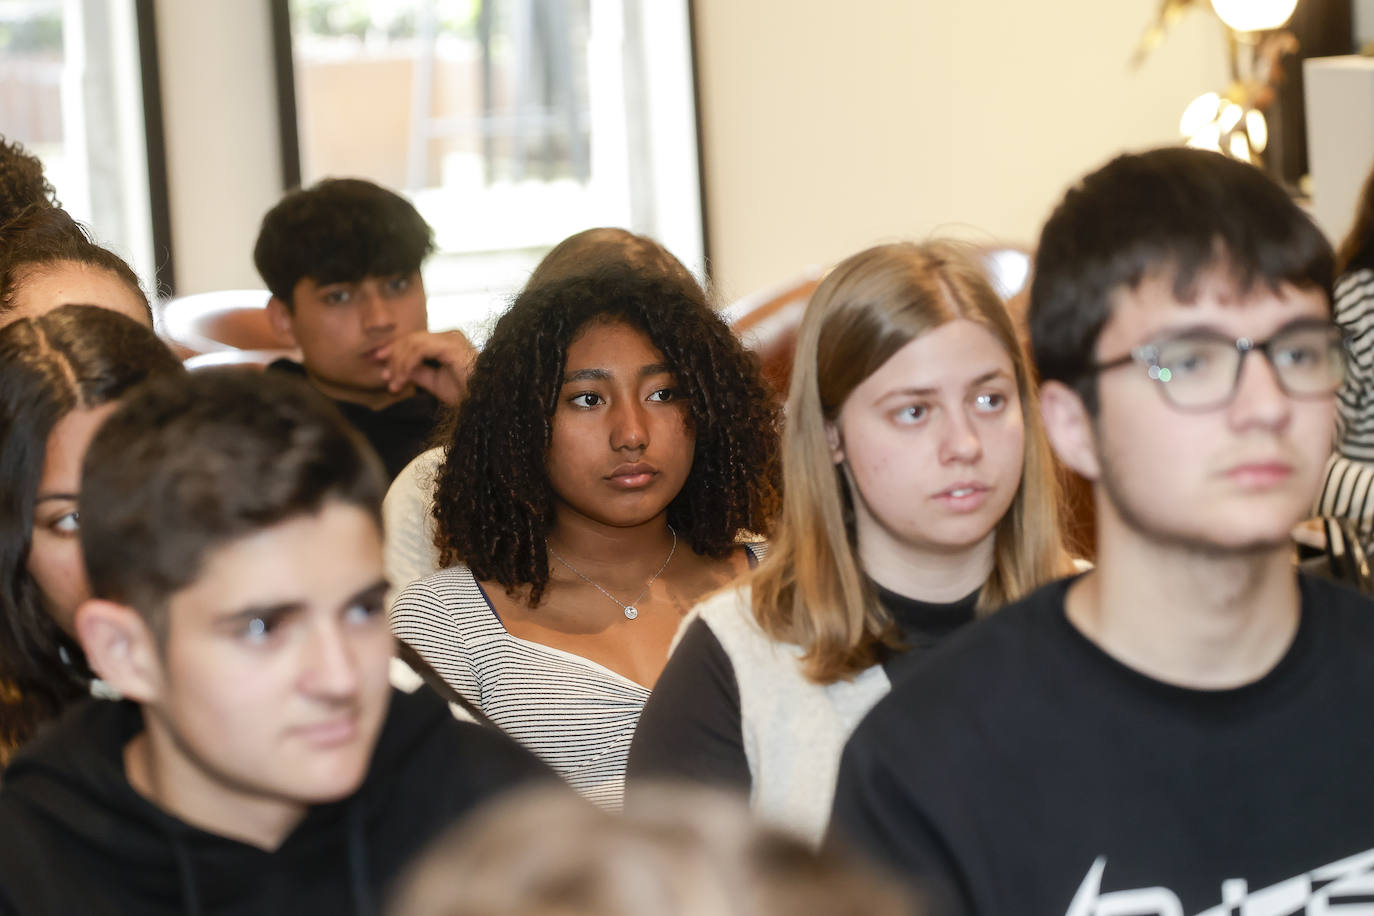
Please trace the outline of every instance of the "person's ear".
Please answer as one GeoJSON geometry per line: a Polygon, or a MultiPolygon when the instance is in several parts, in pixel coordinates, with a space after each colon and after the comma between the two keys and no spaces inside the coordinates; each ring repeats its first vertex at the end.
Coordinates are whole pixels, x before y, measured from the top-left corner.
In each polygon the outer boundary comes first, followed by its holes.
{"type": "Polygon", "coordinates": [[[844,463],[845,457],[841,435],[837,421],[824,421],[824,427],[827,446],[831,454],[832,462],[837,465],[844,463]]]}
{"type": "Polygon", "coordinates": [[[298,343],[294,334],[293,315],[287,303],[273,294],[269,300],[267,306],[267,317],[274,333],[290,347],[297,347],[298,343]]]}
{"type": "Polygon", "coordinates": [[[1040,392],[1040,409],[1045,432],[1056,455],[1066,466],[1088,480],[1098,480],[1100,470],[1093,420],[1080,395],[1068,386],[1056,381],[1045,382],[1040,392]]]}
{"type": "Polygon", "coordinates": [[[88,599],[78,607],[75,618],[75,630],[91,669],[122,696],[137,702],[148,702],[160,696],[163,682],[161,660],[157,640],[140,614],[125,605],[101,599],[88,599]]]}

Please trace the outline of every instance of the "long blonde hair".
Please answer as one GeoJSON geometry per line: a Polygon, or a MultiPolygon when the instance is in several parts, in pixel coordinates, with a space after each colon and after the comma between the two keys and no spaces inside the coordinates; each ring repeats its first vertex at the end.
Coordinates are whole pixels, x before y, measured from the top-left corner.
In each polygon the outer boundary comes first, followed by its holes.
{"type": "Polygon", "coordinates": [[[967,319],[984,326],[998,339],[1013,363],[1025,432],[1022,476],[1016,496],[995,530],[994,567],[979,596],[978,614],[987,614],[1069,569],[1059,527],[1058,488],[1052,459],[1036,405],[1033,374],[1009,314],[978,263],[962,246],[948,241],[879,245],[845,259],[824,279],[809,302],[799,332],[782,439],[784,493],[780,527],[766,559],[751,577],[753,611],[759,624],[772,638],[800,645],[805,676],[824,684],[849,677],[878,662],[881,646],[900,648],[895,626],[868,583],[857,558],[852,498],[827,442],[826,423],[835,421],[849,394],[907,343],[952,320],[967,319]]]}

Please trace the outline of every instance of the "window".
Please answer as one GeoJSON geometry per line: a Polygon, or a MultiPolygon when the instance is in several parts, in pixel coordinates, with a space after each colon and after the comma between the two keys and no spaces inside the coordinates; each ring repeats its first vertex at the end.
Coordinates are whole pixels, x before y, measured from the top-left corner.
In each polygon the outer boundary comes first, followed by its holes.
{"type": "Polygon", "coordinates": [[[161,169],[160,115],[155,93],[151,110],[145,104],[144,85],[156,85],[155,48],[139,39],[152,33],[151,3],[132,0],[0,0],[0,125],[7,138],[18,141],[41,160],[63,206],[76,218],[89,226],[98,240],[130,262],[150,293],[170,287],[165,176],[161,169]],[[149,125],[156,142],[149,144],[149,125]]]}
{"type": "Polygon", "coordinates": [[[406,193],[435,230],[439,251],[424,269],[433,328],[458,327],[480,339],[490,318],[502,310],[546,251],[565,236],[592,226],[617,225],[656,237],[700,275],[704,261],[688,7],[686,0],[289,0],[290,53],[283,69],[291,74],[301,185],[330,176],[360,176],[406,193]]]}

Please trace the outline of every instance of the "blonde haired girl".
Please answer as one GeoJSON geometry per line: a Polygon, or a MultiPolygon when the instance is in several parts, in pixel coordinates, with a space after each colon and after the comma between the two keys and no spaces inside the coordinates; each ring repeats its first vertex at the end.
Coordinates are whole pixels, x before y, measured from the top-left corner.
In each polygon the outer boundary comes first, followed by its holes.
{"type": "Polygon", "coordinates": [[[961,245],[941,241],[882,245],[849,257],[826,277],[808,305],[799,336],[783,437],[784,512],[767,558],[742,586],[707,599],[685,620],[676,650],[642,715],[631,752],[630,778],[674,776],[747,788],[754,806],[768,819],[817,841],[826,825],[842,745],[859,720],[888,690],[892,680],[950,632],[1070,570],[1061,540],[1054,469],[1035,403],[1034,379],[1009,314],[976,260],[961,245]]]}

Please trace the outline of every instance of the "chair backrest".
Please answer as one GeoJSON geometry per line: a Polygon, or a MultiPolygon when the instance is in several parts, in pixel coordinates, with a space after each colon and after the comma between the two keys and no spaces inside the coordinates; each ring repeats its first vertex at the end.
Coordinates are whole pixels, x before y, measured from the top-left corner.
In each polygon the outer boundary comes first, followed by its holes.
{"type": "Polygon", "coordinates": [[[186,362],[188,368],[201,368],[208,365],[230,365],[263,366],[281,356],[299,358],[299,353],[271,326],[266,309],[270,294],[267,290],[224,290],[176,297],[163,303],[160,308],[160,324],[163,335],[186,362]]]}

